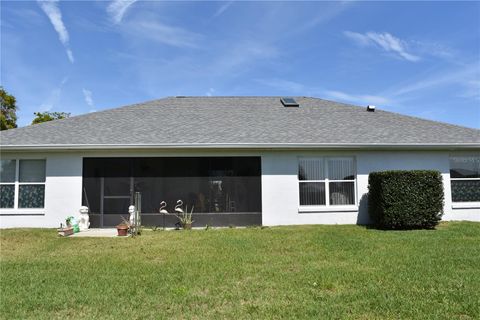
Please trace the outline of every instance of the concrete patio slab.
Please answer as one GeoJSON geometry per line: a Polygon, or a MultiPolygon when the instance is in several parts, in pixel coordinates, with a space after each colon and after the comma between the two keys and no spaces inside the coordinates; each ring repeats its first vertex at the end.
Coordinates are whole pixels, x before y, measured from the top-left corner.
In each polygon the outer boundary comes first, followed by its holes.
{"type": "Polygon", "coordinates": [[[71,237],[117,237],[117,230],[114,228],[93,228],[95,229],[90,229],[73,234],[71,237]]]}

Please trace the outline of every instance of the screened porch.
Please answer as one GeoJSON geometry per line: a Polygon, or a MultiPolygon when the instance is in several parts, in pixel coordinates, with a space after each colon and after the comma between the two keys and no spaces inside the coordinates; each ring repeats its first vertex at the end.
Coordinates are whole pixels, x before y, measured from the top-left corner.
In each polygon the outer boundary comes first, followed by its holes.
{"type": "Polygon", "coordinates": [[[160,204],[164,200],[167,204],[166,210],[172,214],[178,199],[183,201],[183,209],[193,210],[194,226],[241,226],[261,224],[261,162],[260,157],[132,157],[128,158],[83,158],[83,179],[82,204],[89,207],[91,227],[108,227],[120,223],[122,216],[128,219],[128,207],[133,204],[135,192],[140,192],[142,197],[142,226],[174,227],[178,219],[172,215],[159,214],[160,204]]]}

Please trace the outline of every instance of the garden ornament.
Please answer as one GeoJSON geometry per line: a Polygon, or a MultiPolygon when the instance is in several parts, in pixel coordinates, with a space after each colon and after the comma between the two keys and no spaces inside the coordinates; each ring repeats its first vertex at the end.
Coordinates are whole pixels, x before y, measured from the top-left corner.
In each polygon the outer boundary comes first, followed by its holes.
{"type": "Polygon", "coordinates": [[[79,210],[80,214],[80,216],[78,220],[78,224],[80,231],[83,231],[88,229],[90,224],[89,219],[89,211],[88,207],[84,206],[81,206],[79,210]]]}
{"type": "Polygon", "coordinates": [[[175,212],[179,213],[183,213],[184,212],[182,208],[183,204],[183,201],[181,200],[177,200],[177,203],[175,207],[175,212]]]}
{"type": "Polygon", "coordinates": [[[168,212],[165,208],[167,207],[167,203],[164,201],[163,200],[160,204],[160,208],[159,212],[163,214],[168,214],[168,212]]]}
{"type": "Polygon", "coordinates": [[[134,225],[135,223],[135,207],[134,205],[130,205],[128,209],[129,215],[129,219],[130,225],[134,225]]]}

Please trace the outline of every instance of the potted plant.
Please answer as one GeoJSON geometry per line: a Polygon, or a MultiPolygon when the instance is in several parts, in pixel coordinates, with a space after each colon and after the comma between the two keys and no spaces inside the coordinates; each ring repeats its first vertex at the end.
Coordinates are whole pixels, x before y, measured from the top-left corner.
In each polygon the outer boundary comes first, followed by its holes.
{"type": "Polygon", "coordinates": [[[70,216],[66,218],[66,223],[67,227],[71,227],[73,231],[73,233],[78,233],[80,231],[79,228],[77,221],[74,216],[70,216]]]}
{"type": "Polygon", "coordinates": [[[182,210],[176,210],[176,213],[172,213],[179,219],[179,222],[181,226],[184,230],[189,230],[192,228],[192,224],[194,221],[192,218],[194,208],[192,205],[192,208],[190,212],[188,212],[188,206],[186,206],[186,208],[185,212],[182,210]]]}
{"type": "Polygon", "coordinates": [[[116,226],[117,230],[117,235],[120,236],[126,236],[128,235],[128,231],[130,227],[130,222],[128,221],[123,217],[122,218],[122,222],[116,226]]]}
{"type": "Polygon", "coordinates": [[[72,227],[67,224],[67,225],[65,228],[61,222],[60,226],[61,227],[57,229],[59,235],[62,236],[66,237],[67,236],[73,235],[73,227],[72,227]]]}

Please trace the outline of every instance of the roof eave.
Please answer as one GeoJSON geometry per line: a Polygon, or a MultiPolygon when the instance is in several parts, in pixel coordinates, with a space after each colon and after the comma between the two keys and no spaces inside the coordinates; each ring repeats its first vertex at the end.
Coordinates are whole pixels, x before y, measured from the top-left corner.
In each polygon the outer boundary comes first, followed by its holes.
{"type": "Polygon", "coordinates": [[[322,143],[318,144],[314,143],[204,143],[200,144],[68,144],[22,145],[6,145],[0,146],[0,151],[68,151],[75,150],[79,151],[86,150],[109,150],[170,149],[187,149],[191,150],[198,149],[267,149],[291,150],[300,149],[305,150],[328,149],[371,150],[471,150],[480,149],[480,143],[450,143],[412,144],[398,143],[390,144],[370,143],[362,144],[340,143],[322,143]]]}

